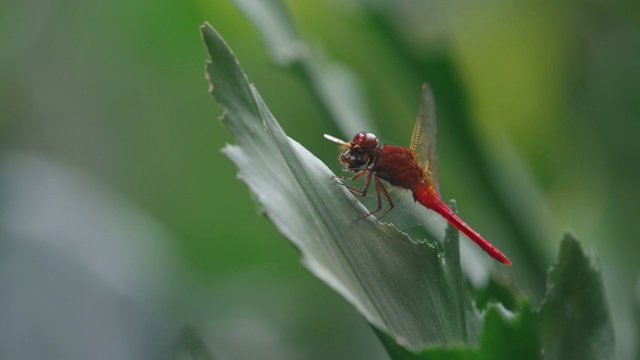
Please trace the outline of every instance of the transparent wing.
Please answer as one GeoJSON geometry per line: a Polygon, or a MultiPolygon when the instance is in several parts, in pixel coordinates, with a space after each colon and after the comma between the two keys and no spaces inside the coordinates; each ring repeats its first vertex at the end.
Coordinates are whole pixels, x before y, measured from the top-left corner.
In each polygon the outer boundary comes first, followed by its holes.
{"type": "Polygon", "coordinates": [[[426,174],[428,179],[436,189],[439,196],[440,194],[437,165],[436,148],[436,123],[435,104],[430,86],[425,82],[422,87],[422,92],[420,98],[420,102],[419,111],[411,139],[410,149],[417,157],[426,174]]]}

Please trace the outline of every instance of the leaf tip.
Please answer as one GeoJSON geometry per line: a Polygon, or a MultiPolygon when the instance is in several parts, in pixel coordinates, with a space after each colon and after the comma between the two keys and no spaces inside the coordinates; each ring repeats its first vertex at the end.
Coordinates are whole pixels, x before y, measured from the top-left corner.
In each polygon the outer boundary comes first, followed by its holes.
{"type": "Polygon", "coordinates": [[[554,265],[554,268],[560,266],[565,262],[577,262],[584,264],[585,269],[589,269],[592,271],[597,271],[598,267],[597,258],[588,254],[585,250],[578,237],[572,230],[568,230],[561,241],[559,254],[556,265],[554,265]]]}
{"type": "Polygon", "coordinates": [[[207,38],[215,34],[215,30],[206,20],[199,28],[202,36],[205,40],[205,42],[207,38]]]}

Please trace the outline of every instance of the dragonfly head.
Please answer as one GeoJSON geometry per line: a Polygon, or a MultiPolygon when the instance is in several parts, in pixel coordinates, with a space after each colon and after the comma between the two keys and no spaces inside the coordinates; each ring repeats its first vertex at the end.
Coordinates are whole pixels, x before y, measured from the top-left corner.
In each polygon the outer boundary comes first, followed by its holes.
{"type": "Polygon", "coordinates": [[[348,143],[328,135],[324,136],[329,140],[348,147],[346,151],[339,156],[339,161],[345,166],[350,169],[357,169],[366,165],[376,158],[379,142],[375,134],[362,132],[355,135],[352,141],[348,142],[348,143]]]}
{"type": "Polygon", "coordinates": [[[351,141],[347,142],[339,139],[330,135],[323,135],[326,139],[340,145],[347,147],[347,151],[341,154],[339,158],[341,164],[350,169],[358,169],[368,164],[375,159],[378,154],[378,148],[379,144],[378,139],[374,134],[362,132],[355,135],[351,141]]]}

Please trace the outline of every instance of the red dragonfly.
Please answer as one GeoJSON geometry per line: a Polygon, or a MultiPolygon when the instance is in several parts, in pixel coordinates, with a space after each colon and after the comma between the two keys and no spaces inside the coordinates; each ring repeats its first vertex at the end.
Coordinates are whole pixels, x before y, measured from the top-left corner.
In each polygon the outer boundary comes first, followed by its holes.
{"type": "Polygon", "coordinates": [[[492,257],[502,263],[510,265],[511,261],[499,250],[470,227],[449,208],[441,199],[439,192],[435,151],[435,106],[431,90],[425,82],[421,96],[419,112],[412,136],[409,149],[402,147],[387,145],[381,145],[375,135],[371,133],[361,132],[355,135],[352,141],[346,142],[329,135],[324,135],[328,140],[347,147],[346,151],[339,156],[340,163],[346,167],[345,171],[356,172],[354,177],[337,177],[342,180],[353,181],[365,176],[365,182],[362,190],[348,184],[343,184],[353,193],[362,196],[366,196],[372,180],[375,185],[378,208],[361,218],[373,215],[382,210],[382,195],[388,201],[389,207],[378,219],[384,218],[394,207],[394,202],[382,183],[381,179],[395,186],[411,190],[415,201],[439,214],[473,241],[492,257]]]}

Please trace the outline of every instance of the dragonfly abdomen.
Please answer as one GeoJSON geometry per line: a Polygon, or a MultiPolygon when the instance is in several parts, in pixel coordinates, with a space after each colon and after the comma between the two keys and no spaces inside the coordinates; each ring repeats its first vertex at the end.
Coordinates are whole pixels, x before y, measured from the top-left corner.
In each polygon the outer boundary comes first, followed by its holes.
{"type": "Polygon", "coordinates": [[[413,194],[414,195],[414,199],[424,206],[438,213],[451,224],[473,241],[487,253],[492,257],[502,263],[510,265],[511,261],[499,250],[469,226],[459,217],[442,201],[433,187],[434,186],[425,186],[415,190],[413,194]]]}

